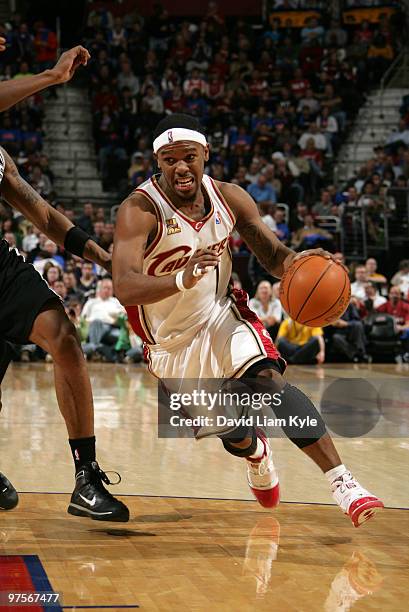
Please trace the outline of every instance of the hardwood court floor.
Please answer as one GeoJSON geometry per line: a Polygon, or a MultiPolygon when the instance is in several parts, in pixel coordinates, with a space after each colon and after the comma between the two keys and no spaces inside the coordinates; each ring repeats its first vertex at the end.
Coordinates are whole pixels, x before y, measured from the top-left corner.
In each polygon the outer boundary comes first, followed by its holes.
{"type": "MultiPolygon", "coordinates": [[[[0,470],[7,474],[21,493],[21,503],[15,511],[0,514],[0,555],[35,555],[43,565],[53,589],[63,591],[65,606],[137,606],[147,610],[258,610],[343,612],[349,610],[407,610],[409,550],[409,438],[392,436],[382,419],[377,427],[377,437],[335,440],[343,461],[366,487],[381,496],[389,508],[357,530],[333,503],[326,480],[308,458],[284,438],[272,440],[284,503],[271,513],[254,503],[246,484],[244,462],[225,453],[218,440],[157,439],[156,384],[144,368],[90,364],[94,392],[99,462],[104,469],[118,469],[124,480],[110,491],[116,495],[130,495],[124,499],[131,509],[132,520],[126,525],[99,523],[67,516],[66,508],[73,483],[73,470],[64,424],[58,412],[53,385],[52,365],[12,365],[3,384],[3,409],[0,419],[0,470]]],[[[397,381],[409,376],[408,366],[326,366],[322,368],[290,367],[286,377],[316,399],[324,384],[339,377],[397,381]]],[[[0,557],[0,584],[3,565],[0,557]]]]}
{"type": "Polygon", "coordinates": [[[380,610],[394,612],[407,609],[409,550],[409,512],[404,510],[387,510],[374,521],[356,530],[331,506],[282,504],[273,513],[260,509],[255,502],[167,498],[125,497],[132,512],[132,520],[126,525],[100,523],[64,515],[68,496],[59,494],[22,494],[20,508],[1,515],[0,555],[38,555],[54,591],[62,591],[64,605],[73,608],[107,606],[120,610],[122,606],[136,606],[149,611],[251,611],[256,610],[345,612],[353,606],[354,611],[380,610]]]}

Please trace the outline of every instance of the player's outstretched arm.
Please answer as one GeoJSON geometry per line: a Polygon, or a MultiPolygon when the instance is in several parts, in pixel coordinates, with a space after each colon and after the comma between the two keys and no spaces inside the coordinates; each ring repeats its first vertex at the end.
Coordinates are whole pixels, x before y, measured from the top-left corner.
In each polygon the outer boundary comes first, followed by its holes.
{"type": "Polygon", "coordinates": [[[243,189],[235,184],[225,183],[219,183],[218,185],[222,193],[236,217],[236,228],[250,249],[267,271],[275,277],[280,278],[295,259],[315,254],[327,257],[331,257],[330,253],[321,249],[313,249],[297,253],[283,244],[278,238],[275,233],[266,226],[261,217],[256,204],[249,194],[243,189]]]}
{"type": "Polygon", "coordinates": [[[31,75],[6,81],[0,82],[0,112],[5,111],[23,99],[50,86],[61,84],[70,80],[79,66],[86,65],[90,57],[88,52],[83,46],[76,46],[62,54],[55,66],[36,75],[31,75]]]}
{"type": "Polygon", "coordinates": [[[296,255],[294,251],[283,244],[277,237],[275,233],[266,226],[261,217],[255,202],[245,190],[235,184],[219,183],[219,187],[222,193],[236,217],[236,228],[250,249],[267,271],[276,277],[281,278],[285,270],[296,255]]]}
{"type": "MultiPolygon", "coordinates": [[[[5,167],[3,180],[1,184],[2,195],[9,204],[24,215],[28,219],[39,229],[58,245],[63,247],[68,231],[74,227],[70,220],[56,210],[37,193],[20,175],[14,162],[4,149],[0,149],[5,159],[5,167]]],[[[83,257],[103,267],[107,270],[111,271],[111,255],[89,238],[84,246],[83,257]]]]}
{"type": "MultiPolygon", "coordinates": [[[[157,277],[143,273],[143,264],[144,256],[150,238],[154,239],[158,226],[158,222],[152,205],[143,195],[136,193],[126,199],[122,204],[117,214],[112,265],[113,269],[113,279],[115,294],[123,306],[142,305],[156,303],[179,292],[175,276],[170,274],[162,277],[157,277]]],[[[193,254],[183,273],[183,283],[187,291],[200,281],[202,275],[194,276],[195,267],[205,270],[206,266],[216,266],[219,260],[212,252],[204,251],[193,254]]]]}

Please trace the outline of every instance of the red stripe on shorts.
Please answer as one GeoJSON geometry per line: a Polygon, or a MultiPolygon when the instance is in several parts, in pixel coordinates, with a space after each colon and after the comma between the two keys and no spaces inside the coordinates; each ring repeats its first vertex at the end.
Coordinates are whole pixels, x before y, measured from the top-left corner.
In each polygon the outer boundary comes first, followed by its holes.
{"type": "Polygon", "coordinates": [[[134,332],[141,338],[144,343],[151,344],[153,343],[153,339],[148,337],[142,323],[140,311],[138,306],[127,306],[125,308],[127,312],[129,322],[134,332]]]}
{"type": "Polygon", "coordinates": [[[281,359],[280,353],[271,338],[268,332],[254,311],[249,308],[248,301],[248,295],[244,290],[238,289],[233,289],[231,293],[232,298],[242,318],[251,325],[261,342],[266,352],[267,357],[276,360],[281,359]]]}

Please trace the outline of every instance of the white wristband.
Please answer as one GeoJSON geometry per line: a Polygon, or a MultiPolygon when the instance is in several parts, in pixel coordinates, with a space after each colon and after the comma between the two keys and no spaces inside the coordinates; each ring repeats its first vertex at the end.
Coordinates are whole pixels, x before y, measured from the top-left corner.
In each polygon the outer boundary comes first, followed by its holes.
{"type": "Polygon", "coordinates": [[[180,270],[176,275],[175,280],[178,290],[183,292],[187,289],[186,288],[183,283],[183,278],[184,270],[180,270]]]}

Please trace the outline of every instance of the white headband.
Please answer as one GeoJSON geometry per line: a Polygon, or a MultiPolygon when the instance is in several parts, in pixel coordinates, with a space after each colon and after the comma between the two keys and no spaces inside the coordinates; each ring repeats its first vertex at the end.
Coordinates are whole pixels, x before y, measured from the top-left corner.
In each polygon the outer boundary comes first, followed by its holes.
{"type": "Polygon", "coordinates": [[[198,131],[179,127],[180,128],[174,128],[167,130],[161,134],[154,140],[153,144],[153,148],[155,155],[159,149],[166,145],[172,144],[178,141],[191,141],[196,142],[204,146],[208,144],[205,136],[198,131]]]}

